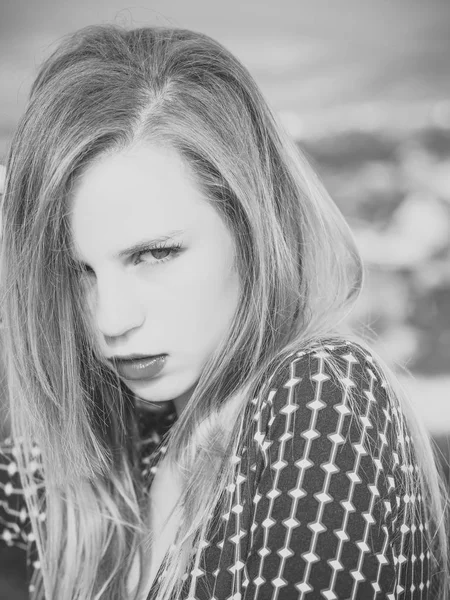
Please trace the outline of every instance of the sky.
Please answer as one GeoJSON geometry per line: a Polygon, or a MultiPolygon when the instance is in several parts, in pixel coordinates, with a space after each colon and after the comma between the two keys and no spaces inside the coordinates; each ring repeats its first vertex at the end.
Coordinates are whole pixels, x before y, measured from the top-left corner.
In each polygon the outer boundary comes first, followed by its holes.
{"type": "Polygon", "coordinates": [[[116,23],[128,26],[157,25],[173,25],[202,31],[222,42],[244,62],[262,88],[275,112],[294,113],[305,116],[322,111],[366,103],[387,104],[448,100],[450,95],[450,1],[446,0],[221,0],[143,0],[131,3],[124,0],[0,0],[0,160],[4,154],[25,105],[29,88],[40,64],[61,37],[83,26],[96,23],[116,23]]]}

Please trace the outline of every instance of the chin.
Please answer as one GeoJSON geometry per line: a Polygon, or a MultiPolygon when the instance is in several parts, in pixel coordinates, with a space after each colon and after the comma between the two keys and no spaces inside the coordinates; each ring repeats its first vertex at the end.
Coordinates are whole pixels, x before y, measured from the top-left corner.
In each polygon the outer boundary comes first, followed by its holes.
{"type": "Polygon", "coordinates": [[[190,383],[185,386],[180,385],[179,379],[174,385],[162,373],[149,380],[136,381],[122,380],[125,384],[134,394],[138,398],[143,402],[162,404],[166,404],[176,398],[185,393],[186,390],[190,388],[190,383]]]}

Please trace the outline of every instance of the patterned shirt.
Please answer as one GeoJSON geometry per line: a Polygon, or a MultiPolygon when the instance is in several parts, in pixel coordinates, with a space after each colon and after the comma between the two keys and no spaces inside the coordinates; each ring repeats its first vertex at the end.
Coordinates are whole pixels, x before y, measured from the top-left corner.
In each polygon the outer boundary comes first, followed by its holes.
{"type": "MultiPolygon", "coordinates": [[[[312,350],[295,352],[279,365],[271,378],[268,393],[249,402],[251,426],[238,455],[233,457],[234,481],[226,491],[229,501],[227,513],[218,515],[220,527],[201,541],[200,561],[185,574],[181,599],[186,600],[370,600],[432,600],[429,530],[421,494],[408,496],[406,482],[418,473],[410,437],[398,400],[389,400],[382,372],[372,356],[358,344],[341,339],[320,342],[312,350]],[[337,361],[346,377],[337,377],[330,367],[330,356],[337,361]],[[355,402],[349,402],[348,391],[352,388],[355,402]]],[[[28,555],[30,582],[39,567],[14,457],[14,447],[6,442],[0,466],[0,546],[22,549],[24,563],[28,555]]],[[[165,452],[164,435],[176,419],[176,414],[172,411],[142,425],[141,471],[150,487],[161,453],[165,452]]],[[[147,598],[154,598],[155,583],[147,598]]],[[[160,567],[157,579],[165,576],[160,567]]]]}

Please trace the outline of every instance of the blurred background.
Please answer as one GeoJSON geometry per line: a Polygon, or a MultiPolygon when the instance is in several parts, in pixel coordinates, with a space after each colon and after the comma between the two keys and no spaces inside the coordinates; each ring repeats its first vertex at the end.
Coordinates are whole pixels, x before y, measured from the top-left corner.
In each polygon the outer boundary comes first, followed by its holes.
{"type": "Polygon", "coordinates": [[[241,59],[260,85],[275,113],[315,166],[331,194],[352,227],[367,265],[366,287],[350,320],[357,329],[374,338],[377,351],[396,364],[417,410],[446,457],[450,424],[450,4],[447,0],[342,0],[334,2],[319,0],[226,0],[144,0],[132,5],[123,0],[31,1],[1,0],[0,15],[0,163],[4,162],[13,132],[23,108],[38,65],[63,35],[87,24],[112,22],[133,27],[148,24],[181,26],[201,31],[219,40],[241,59]],[[399,369],[407,366],[413,377],[405,377],[399,369]]]}

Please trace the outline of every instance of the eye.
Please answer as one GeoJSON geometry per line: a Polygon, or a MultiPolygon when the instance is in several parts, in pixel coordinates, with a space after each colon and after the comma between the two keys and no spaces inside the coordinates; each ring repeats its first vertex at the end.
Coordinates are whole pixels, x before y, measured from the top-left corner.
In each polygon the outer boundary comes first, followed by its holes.
{"type": "Polygon", "coordinates": [[[88,265],[83,265],[82,268],[82,272],[89,275],[95,275],[95,271],[88,265]]]}
{"type": "Polygon", "coordinates": [[[179,254],[181,250],[181,244],[175,244],[171,246],[167,246],[164,244],[159,244],[140,251],[133,256],[133,264],[137,265],[141,263],[156,264],[164,263],[179,254]],[[155,260],[151,260],[152,256],[155,260]]]}
{"type": "Polygon", "coordinates": [[[160,249],[153,249],[148,252],[153,256],[153,257],[159,261],[164,260],[171,255],[173,249],[169,248],[162,248],[160,249]]]}
{"type": "Polygon", "coordinates": [[[91,276],[95,276],[95,271],[88,265],[84,263],[75,263],[74,266],[74,270],[78,275],[91,276]]]}

